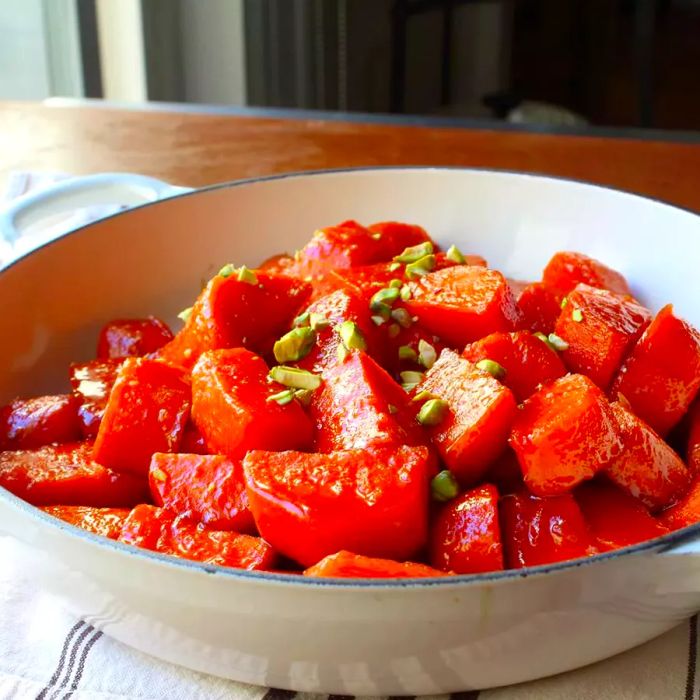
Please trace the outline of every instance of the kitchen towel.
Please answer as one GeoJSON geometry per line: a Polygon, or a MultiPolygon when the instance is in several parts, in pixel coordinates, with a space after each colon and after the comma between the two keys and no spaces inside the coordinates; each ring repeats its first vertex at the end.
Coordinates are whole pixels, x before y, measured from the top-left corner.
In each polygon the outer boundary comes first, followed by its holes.
{"type": "MultiPolygon", "coordinates": [[[[23,545],[8,537],[0,536],[0,700],[76,700],[130,698],[141,700],[239,699],[246,700],[313,700],[317,698],[339,700],[344,696],[318,696],[246,685],[187,670],[140,653],[112,639],[87,621],[77,619],[63,609],[59,600],[40,588],[32,578],[30,557],[23,545]]],[[[697,616],[656,639],[630,651],[594,665],[566,674],[517,686],[483,691],[469,691],[434,697],[446,700],[647,700],[700,700],[700,679],[696,680],[697,652],[697,616]]],[[[10,179],[7,196],[11,198],[38,186],[45,186],[58,176],[19,173],[10,179]]],[[[73,220],[83,222],[112,212],[101,208],[89,212],[83,211],[73,220]]],[[[44,240],[51,235],[51,230],[35,233],[44,240]]],[[[5,250],[5,263],[14,252],[5,250]]]]}

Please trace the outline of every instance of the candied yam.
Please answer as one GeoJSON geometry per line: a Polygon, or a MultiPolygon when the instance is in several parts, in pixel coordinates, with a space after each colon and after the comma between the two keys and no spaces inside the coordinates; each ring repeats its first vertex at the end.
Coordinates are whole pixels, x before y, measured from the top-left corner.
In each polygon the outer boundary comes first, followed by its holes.
{"type": "Polygon", "coordinates": [[[260,533],[275,549],[306,567],[311,566],[326,556],[345,549],[367,556],[404,560],[413,557],[427,542],[428,481],[432,464],[427,447],[397,447],[342,451],[327,454],[291,452],[249,451],[243,462],[250,508],[260,533]]]}
{"type": "Polygon", "coordinates": [[[651,313],[632,299],[618,295],[603,289],[597,289],[580,283],[567,297],[567,302],[562,309],[555,327],[555,333],[569,345],[562,353],[562,358],[572,372],[585,374],[604,390],[607,389],[619,367],[651,320],[651,313]]]}
{"type": "Polygon", "coordinates": [[[523,401],[538,389],[541,384],[550,382],[566,374],[566,369],[558,354],[541,340],[528,331],[521,331],[512,333],[493,333],[467,346],[461,356],[474,363],[487,359],[495,361],[505,369],[505,374],[501,379],[502,383],[512,390],[519,402],[523,401]]]}
{"type": "Polygon", "coordinates": [[[56,506],[46,506],[42,508],[45,512],[70,524],[95,534],[112,539],[118,539],[124,522],[130,511],[126,508],[98,508],[86,506],[73,506],[60,505],[56,506]]]}
{"type": "Polygon", "coordinates": [[[686,451],[686,464],[693,476],[700,476],[700,401],[696,400],[690,410],[688,417],[688,422],[689,426],[688,433],[686,451]]]}
{"type": "Polygon", "coordinates": [[[109,359],[105,360],[96,360],[84,363],[72,364],[70,368],[70,381],[73,392],[79,401],[78,416],[81,426],[83,437],[87,439],[94,439],[97,434],[107,403],[119,369],[123,363],[123,359],[109,359]]]}
{"type": "Polygon", "coordinates": [[[515,330],[520,320],[520,314],[508,283],[500,272],[477,266],[458,265],[430,273],[409,284],[412,296],[405,304],[411,315],[417,317],[422,326],[437,336],[448,345],[462,349],[465,345],[493,332],[515,330]]]}
{"type": "Polygon", "coordinates": [[[427,242],[432,242],[431,238],[423,228],[417,225],[390,221],[388,222],[380,222],[369,225],[368,229],[375,238],[379,236],[378,240],[381,247],[382,260],[388,260],[402,253],[406,248],[427,242]]]}
{"type": "MultiPolygon", "coordinates": [[[[556,294],[540,282],[532,282],[519,289],[515,289],[514,293],[522,318],[520,326],[533,332],[541,332],[547,334],[552,332],[560,312],[560,303],[556,294]]],[[[513,282],[509,281],[512,288],[513,282]]]]}
{"type": "Polygon", "coordinates": [[[157,452],[173,452],[178,450],[190,411],[190,386],[184,371],[161,362],[144,358],[128,358],[118,371],[117,379],[111,391],[94,446],[94,458],[102,464],[116,470],[146,475],[152,455],[157,452]]]}
{"type": "Polygon", "coordinates": [[[148,499],[148,493],[146,481],[127,474],[116,473],[92,460],[92,443],[85,442],[42,447],[31,450],[0,452],[0,485],[17,496],[36,506],[57,505],[79,505],[99,507],[114,507],[129,506],[148,499]]]}
{"type": "Polygon", "coordinates": [[[262,351],[271,337],[275,337],[287,330],[291,321],[310,296],[311,286],[306,282],[288,277],[257,272],[257,285],[238,280],[235,273],[227,277],[218,274],[211,279],[196,301],[184,326],[171,342],[158,351],[157,356],[166,362],[191,369],[201,354],[208,350],[237,347],[244,347],[257,351],[262,351]]]}
{"type": "Polygon", "coordinates": [[[608,267],[599,261],[581,253],[573,252],[558,252],[550,260],[544,270],[542,280],[545,286],[552,290],[560,299],[570,293],[580,282],[596,288],[606,289],[612,292],[624,295],[631,295],[630,289],[624,277],[618,272],[608,267]]]}
{"type": "Polygon", "coordinates": [[[691,325],[675,316],[671,305],[666,305],[657,315],[636,344],[620,369],[612,384],[610,395],[615,399],[620,392],[631,406],[632,410],[663,437],[680,421],[689,408],[700,387],[700,333],[691,325]]]}
{"type": "Polygon", "coordinates": [[[618,434],[622,443],[622,450],[609,464],[606,472],[609,478],[620,487],[652,509],[659,509],[668,505],[679,497],[687,488],[691,479],[691,475],[682,460],[664,440],[649,426],[618,401],[611,405],[618,427],[618,434]]]}
{"type": "Polygon", "coordinates": [[[126,519],[119,538],[124,543],[208,564],[251,570],[268,570],[274,566],[276,556],[269,544],[260,538],[234,532],[209,529],[185,518],[177,518],[167,510],[147,505],[140,505],[133,509],[126,519]]]}
{"type": "Polygon", "coordinates": [[[341,551],[326,557],[303,572],[303,576],[330,578],[421,578],[446,576],[446,573],[423,564],[411,562],[397,562],[392,560],[376,558],[359,555],[346,551],[341,551]]]}
{"type": "Polygon", "coordinates": [[[241,462],[218,455],[175,454],[157,453],[152,456],[149,472],[150,489],[156,504],[176,513],[187,513],[189,517],[214,529],[253,533],[255,528],[248,504],[241,462]]]}
{"type": "Polygon", "coordinates": [[[302,449],[309,447],[313,438],[313,425],[296,399],[285,405],[267,399],[284,388],[268,381],[268,368],[264,360],[248,350],[238,349],[209,351],[201,356],[192,373],[192,418],[210,450],[234,458],[241,458],[250,449],[267,449],[271,450],[302,449]]]}
{"type": "Polygon", "coordinates": [[[504,496],[499,503],[501,528],[507,568],[520,568],[547,564],[590,556],[597,553],[594,537],[590,532],[579,507],[571,494],[544,498],[525,493],[504,496]]]}
{"type": "Polygon", "coordinates": [[[398,333],[390,329],[391,324],[384,324],[379,329],[379,334],[382,338],[382,343],[385,350],[382,359],[383,365],[392,376],[399,377],[401,371],[425,371],[426,364],[420,361],[420,356],[421,349],[438,357],[447,346],[438,338],[417,323],[413,323],[409,328],[399,327],[398,333]],[[415,357],[403,357],[399,354],[401,348],[407,348],[413,351],[415,357]]]}
{"type": "Polygon", "coordinates": [[[478,573],[503,569],[503,557],[498,512],[498,492],[495,486],[487,484],[462,494],[444,505],[436,516],[431,528],[430,539],[430,562],[435,568],[460,574],[478,573]]]}
{"type": "Polygon", "coordinates": [[[510,442],[519,460],[526,484],[533,493],[542,496],[554,496],[570,490],[606,467],[621,450],[621,443],[617,433],[617,424],[610,405],[599,388],[583,375],[567,375],[545,386],[525,401],[514,422],[510,442]]]}
{"type": "Polygon", "coordinates": [[[599,551],[607,551],[628,546],[666,534],[668,529],[650,515],[642,503],[617,487],[610,484],[593,482],[581,486],[575,493],[575,498],[592,533],[596,539],[599,551]]]}
{"type": "Polygon", "coordinates": [[[0,450],[31,449],[54,443],[65,443],[80,440],[82,436],[78,414],[78,401],[73,395],[54,395],[25,399],[17,399],[7,405],[0,408],[0,450]]]}
{"type": "Polygon", "coordinates": [[[426,391],[448,403],[449,412],[439,424],[426,428],[442,459],[464,487],[475,484],[484,473],[491,462],[495,460],[504,449],[516,411],[516,403],[511,391],[502,385],[488,373],[477,368],[470,362],[450,350],[444,350],[432,368],[427,371],[415,392],[426,391]]]}
{"type": "Polygon", "coordinates": [[[277,255],[274,255],[268,258],[259,265],[258,270],[273,275],[284,275],[294,263],[294,258],[287,254],[281,254],[277,255]]]}
{"type": "Polygon", "coordinates": [[[696,479],[687,492],[677,503],[659,514],[659,518],[662,525],[672,530],[676,530],[696,523],[700,521],[700,479],[696,479]]]}
{"type": "Polygon", "coordinates": [[[133,357],[146,355],[156,351],[173,339],[173,334],[169,327],[161,320],[151,316],[144,319],[120,319],[109,322],[102,329],[99,335],[97,350],[97,359],[103,359],[133,357]]]}
{"type": "Polygon", "coordinates": [[[415,413],[410,407],[407,393],[370,357],[362,351],[351,351],[345,359],[330,366],[323,372],[323,385],[313,393],[310,409],[311,415],[316,425],[315,449],[319,452],[331,452],[337,450],[364,449],[371,446],[408,444],[415,445],[428,442],[414,419],[415,413]]]}

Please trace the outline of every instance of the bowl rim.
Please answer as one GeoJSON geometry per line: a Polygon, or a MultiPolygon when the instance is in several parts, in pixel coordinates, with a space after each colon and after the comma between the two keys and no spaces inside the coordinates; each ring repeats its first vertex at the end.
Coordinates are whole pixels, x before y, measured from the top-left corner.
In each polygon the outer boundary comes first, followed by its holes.
{"type": "MultiPolygon", "coordinates": [[[[633,554],[649,553],[653,550],[661,554],[700,538],[700,522],[685,527],[650,540],[588,557],[522,568],[472,574],[460,574],[448,576],[403,579],[335,578],[306,577],[295,573],[252,571],[202,563],[125,544],[87,531],[59,519],[0,487],[0,499],[12,508],[24,511],[27,516],[39,522],[62,531],[67,535],[116,552],[122,555],[142,558],[158,565],[192,573],[202,573],[228,579],[241,579],[254,583],[292,586],[363,590],[421,588],[498,583],[568,571],[633,554]]],[[[124,216],[137,209],[165,205],[172,200],[196,196],[203,193],[277,180],[300,179],[339,174],[357,174],[379,172],[471,172],[559,182],[601,190],[653,203],[689,214],[700,221],[700,213],[679,205],[672,204],[661,199],[622,189],[574,178],[515,170],[483,167],[409,165],[382,165],[296,171],[247,178],[218,183],[138,205],[68,231],[22,254],[0,269],[0,276],[20,264],[25,259],[41,250],[47,249],[67,237],[80,234],[106,220],[124,216]]]]}

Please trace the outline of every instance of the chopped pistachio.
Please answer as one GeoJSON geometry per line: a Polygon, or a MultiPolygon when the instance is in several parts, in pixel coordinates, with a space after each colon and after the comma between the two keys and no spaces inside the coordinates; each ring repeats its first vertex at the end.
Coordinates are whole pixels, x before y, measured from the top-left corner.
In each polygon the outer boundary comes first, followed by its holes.
{"type": "Polygon", "coordinates": [[[384,309],[389,308],[399,298],[399,289],[394,287],[387,287],[380,290],[373,295],[370,301],[370,309],[375,312],[379,312],[381,316],[384,309]]]}
{"type": "Polygon", "coordinates": [[[245,265],[239,268],[237,276],[238,281],[246,283],[252,285],[258,285],[258,278],[255,272],[249,269],[245,265]]]}
{"type": "Polygon", "coordinates": [[[399,295],[402,301],[407,301],[411,299],[412,293],[410,289],[407,285],[403,285],[400,290],[400,294],[399,295]]]}
{"type": "Polygon", "coordinates": [[[397,323],[392,323],[388,328],[388,334],[390,338],[394,338],[398,336],[400,332],[401,328],[400,327],[397,323]]]}
{"type": "Polygon", "coordinates": [[[337,346],[337,356],[340,362],[344,362],[350,354],[350,352],[342,343],[337,346]]]}
{"type": "Polygon", "coordinates": [[[443,470],[436,475],[431,481],[431,490],[433,498],[440,502],[445,502],[451,500],[457,496],[459,492],[459,486],[453,474],[448,470],[443,470]]]}
{"type": "Polygon", "coordinates": [[[389,287],[392,288],[396,288],[400,289],[403,285],[403,284],[402,280],[394,278],[389,283],[389,287]]]}
{"type": "Polygon", "coordinates": [[[421,338],[418,344],[418,362],[427,369],[430,369],[434,364],[437,359],[437,354],[435,348],[431,344],[421,338]]]}
{"type": "Polygon", "coordinates": [[[551,342],[549,337],[545,334],[541,332],[536,332],[532,334],[539,339],[547,345],[552,350],[556,351],[557,349],[553,343],[551,342]]]}
{"type": "Polygon", "coordinates": [[[167,474],[161,469],[156,467],[151,469],[150,474],[155,480],[163,482],[167,480],[167,474]]]}
{"type": "Polygon", "coordinates": [[[408,311],[404,308],[399,308],[391,310],[391,318],[398,323],[401,327],[405,328],[409,328],[412,324],[411,316],[408,311]]]}
{"type": "Polygon", "coordinates": [[[548,343],[554,350],[559,351],[566,351],[569,347],[569,343],[559,336],[551,332],[548,337],[548,343]]]}
{"type": "Polygon", "coordinates": [[[309,324],[311,328],[315,331],[323,330],[327,328],[331,325],[331,322],[320,314],[315,312],[314,312],[309,315],[309,324]]]}
{"type": "Polygon", "coordinates": [[[379,315],[373,315],[372,314],[371,319],[375,324],[375,325],[380,326],[384,324],[387,320],[383,316],[379,315]]]}
{"type": "Polygon", "coordinates": [[[563,310],[564,309],[568,302],[568,297],[563,297],[561,301],[560,306],[563,310]]]}
{"type": "Polygon", "coordinates": [[[398,408],[394,405],[392,404],[388,404],[387,409],[388,407],[388,412],[391,414],[395,414],[398,412],[398,408]]]}
{"type": "Polygon", "coordinates": [[[428,399],[422,406],[417,416],[417,420],[420,424],[432,426],[437,425],[443,421],[447,414],[449,407],[448,403],[441,399],[428,399]]]}
{"type": "Polygon", "coordinates": [[[294,391],[294,398],[301,403],[305,407],[309,405],[313,394],[313,390],[303,389],[298,389],[294,391]]]}
{"type": "Polygon", "coordinates": [[[275,402],[282,406],[290,403],[294,398],[294,391],[291,389],[287,389],[271,395],[267,397],[266,402],[275,402]]]}
{"type": "Polygon", "coordinates": [[[461,252],[455,245],[451,245],[446,254],[446,258],[455,263],[460,264],[464,264],[465,260],[464,256],[461,252]]]}
{"type": "Polygon", "coordinates": [[[382,234],[379,232],[375,232],[371,234],[371,238],[375,240],[379,240],[382,238],[382,234]]]}
{"type": "Polygon", "coordinates": [[[414,349],[407,345],[399,347],[398,351],[398,355],[400,360],[405,360],[414,361],[418,359],[418,355],[414,349]]]}
{"type": "Polygon", "coordinates": [[[228,263],[219,270],[218,275],[227,278],[231,276],[236,270],[233,264],[228,263]]]}
{"type": "Polygon", "coordinates": [[[276,360],[281,363],[290,362],[294,362],[302,359],[310,352],[314,345],[316,340],[316,333],[311,327],[305,326],[298,328],[294,328],[276,341],[273,348],[273,352],[276,360]]]}
{"type": "Polygon", "coordinates": [[[389,271],[393,272],[401,268],[401,263],[397,262],[392,262],[389,266],[389,271]]]}
{"type": "Polygon", "coordinates": [[[366,350],[366,342],[361,331],[355,322],[351,321],[345,321],[337,327],[343,346],[348,350],[356,349],[361,350],[366,350]]]}
{"type": "Polygon", "coordinates": [[[412,263],[420,259],[433,253],[433,243],[427,241],[417,245],[408,247],[399,255],[394,257],[394,261],[401,263],[412,263]]]}
{"type": "Polygon", "coordinates": [[[430,399],[439,398],[439,397],[426,390],[421,391],[412,398],[412,402],[422,402],[426,401],[430,399]]]}
{"type": "Polygon", "coordinates": [[[296,327],[306,326],[309,325],[310,315],[309,311],[306,311],[294,318],[292,325],[296,327]]]}
{"type": "Polygon", "coordinates": [[[503,378],[506,374],[505,368],[497,362],[489,359],[484,359],[476,363],[476,367],[487,372],[497,379],[503,378]]]}
{"type": "Polygon", "coordinates": [[[269,377],[273,380],[289,388],[298,389],[306,389],[313,390],[317,388],[321,385],[322,381],[321,377],[305,370],[283,365],[279,365],[272,368],[269,373],[269,377]]]}
{"type": "Polygon", "coordinates": [[[189,319],[191,315],[193,308],[194,307],[189,307],[185,309],[184,309],[179,313],[177,315],[179,319],[186,323],[189,319]]]}
{"type": "Polygon", "coordinates": [[[412,263],[406,265],[405,273],[408,278],[411,279],[422,276],[427,274],[435,268],[436,262],[435,256],[431,254],[432,255],[427,255],[419,259],[412,263]]]}
{"type": "Polygon", "coordinates": [[[423,378],[423,373],[416,371],[403,371],[399,373],[403,384],[416,384],[420,382],[423,378]]]}
{"type": "Polygon", "coordinates": [[[582,322],[583,318],[583,314],[581,310],[577,308],[572,311],[572,320],[577,323],[582,322]]]}

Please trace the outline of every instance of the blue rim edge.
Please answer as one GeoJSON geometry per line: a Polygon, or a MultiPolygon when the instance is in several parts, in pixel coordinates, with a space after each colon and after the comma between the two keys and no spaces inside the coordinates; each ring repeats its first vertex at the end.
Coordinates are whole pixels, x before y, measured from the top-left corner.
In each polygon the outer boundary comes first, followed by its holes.
{"type": "MultiPolygon", "coordinates": [[[[403,579],[330,578],[304,577],[300,575],[246,570],[205,564],[132,546],[91,533],[52,516],[0,486],[0,499],[4,499],[14,508],[24,511],[30,517],[62,530],[71,537],[86,540],[94,545],[109,548],[123,555],[136,556],[166,566],[234,579],[240,578],[261,583],[277,583],[289,586],[374,589],[382,589],[435,587],[485,583],[526,578],[570,570],[627,555],[655,551],[660,554],[700,536],[700,522],[645,542],[588,557],[544,565],[476,574],[461,574],[443,577],[403,579]]],[[[355,167],[291,172],[244,179],[212,185],[133,207],[67,232],[20,256],[0,270],[1,275],[38,251],[48,248],[65,238],[80,233],[101,221],[127,215],[137,209],[162,205],[179,198],[195,196],[200,193],[270,181],[335,174],[386,171],[469,171],[502,174],[573,183],[654,202],[699,217],[698,212],[652,197],[645,196],[629,191],[578,179],[537,173],[504,169],[452,166],[391,166],[355,167]]]]}

